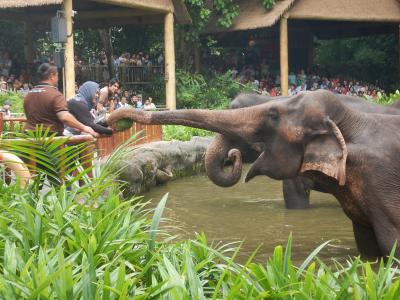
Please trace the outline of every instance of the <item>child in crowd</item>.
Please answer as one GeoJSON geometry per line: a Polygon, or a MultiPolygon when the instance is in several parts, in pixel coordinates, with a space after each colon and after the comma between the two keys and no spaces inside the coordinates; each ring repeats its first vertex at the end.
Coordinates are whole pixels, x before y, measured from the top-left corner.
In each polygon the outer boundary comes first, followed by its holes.
{"type": "Polygon", "coordinates": [[[153,98],[149,97],[148,98],[145,102],[144,106],[143,107],[144,110],[156,110],[156,107],[154,103],[152,103],[152,99],[153,98]]]}

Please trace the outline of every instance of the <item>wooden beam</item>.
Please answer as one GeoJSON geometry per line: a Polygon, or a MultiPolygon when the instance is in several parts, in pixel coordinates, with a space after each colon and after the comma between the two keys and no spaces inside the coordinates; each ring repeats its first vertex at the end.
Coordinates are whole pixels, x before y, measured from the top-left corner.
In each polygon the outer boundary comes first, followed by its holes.
{"type": "Polygon", "coordinates": [[[146,10],[152,10],[161,12],[165,12],[174,11],[174,8],[171,1],[159,0],[145,0],[147,1],[139,0],[93,0],[91,1],[102,3],[118,6],[128,7],[133,8],[140,8],[146,10]]]}
{"type": "Polygon", "coordinates": [[[154,15],[153,14],[143,17],[139,16],[135,18],[131,17],[117,18],[95,19],[91,20],[84,20],[82,19],[76,20],[74,24],[75,28],[106,28],[112,26],[132,25],[139,26],[155,25],[159,24],[159,25],[164,23],[164,16],[161,14],[154,15]]]}
{"type": "Polygon", "coordinates": [[[6,20],[18,22],[26,22],[27,20],[33,22],[42,21],[46,21],[44,20],[43,20],[43,16],[35,15],[30,15],[26,13],[8,12],[4,12],[0,10],[0,19],[2,20],[6,20]]]}
{"type": "Polygon", "coordinates": [[[398,46],[398,50],[397,48],[398,54],[398,85],[400,85],[400,25],[397,26],[397,30],[398,46]]]}
{"type": "Polygon", "coordinates": [[[350,17],[342,16],[344,17],[339,18],[331,15],[317,16],[310,14],[297,14],[295,15],[291,14],[290,17],[291,20],[310,20],[317,21],[315,20],[324,21],[339,21],[346,22],[344,21],[355,22],[360,22],[381,23],[399,23],[400,21],[400,17],[392,18],[388,18],[390,19],[379,17],[374,17],[372,13],[367,17],[359,17],[355,15],[350,17]]]}
{"type": "MultiPolygon", "coordinates": [[[[105,10],[83,11],[78,11],[74,17],[74,21],[79,20],[88,20],[99,19],[110,18],[115,18],[136,17],[152,15],[159,13],[155,11],[142,10],[122,9],[115,9],[113,10],[105,10]]],[[[5,20],[17,21],[22,22],[28,21],[33,22],[45,22],[49,19],[55,15],[55,12],[49,13],[39,13],[41,14],[31,13],[5,12],[0,11],[0,19],[5,20]]]]}
{"type": "Polygon", "coordinates": [[[90,20],[94,19],[113,18],[135,17],[136,16],[144,16],[156,14],[158,13],[155,11],[134,10],[130,9],[116,9],[115,10],[111,10],[89,11],[78,11],[74,19],[79,20],[90,20]]]}
{"type": "Polygon", "coordinates": [[[282,16],[280,22],[280,75],[281,89],[281,93],[284,97],[288,95],[288,41],[288,20],[286,16],[282,16]]]}
{"type": "Polygon", "coordinates": [[[176,89],[175,66],[175,58],[174,35],[174,16],[172,12],[168,12],[165,16],[164,34],[165,48],[165,71],[166,93],[166,107],[169,109],[176,109],[176,89]]]}
{"type": "Polygon", "coordinates": [[[65,62],[64,85],[64,95],[67,100],[72,98],[75,94],[75,81],[74,58],[74,43],[73,34],[72,15],[73,11],[72,6],[72,0],[63,0],[63,8],[65,16],[67,28],[67,41],[65,44],[65,62]]]}

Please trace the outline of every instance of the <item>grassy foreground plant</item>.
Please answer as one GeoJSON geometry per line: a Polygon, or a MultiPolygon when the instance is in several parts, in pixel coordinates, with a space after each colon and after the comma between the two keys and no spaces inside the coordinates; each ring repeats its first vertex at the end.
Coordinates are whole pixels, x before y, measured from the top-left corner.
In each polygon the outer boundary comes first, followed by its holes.
{"type": "MultiPolygon", "coordinates": [[[[343,265],[336,263],[331,267],[318,259],[317,254],[328,242],[317,248],[300,267],[293,265],[291,258],[291,236],[286,247],[277,246],[272,257],[266,263],[255,263],[253,254],[243,266],[234,260],[240,248],[232,244],[223,245],[210,243],[204,234],[197,234],[194,239],[177,242],[162,240],[159,235],[163,209],[167,203],[167,196],[163,197],[154,211],[146,210],[146,203],[142,198],[122,199],[112,162],[127,155],[117,151],[103,167],[94,167],[95,179],[86,178],[85,186],[73,184],[68,188],[64,185],[37,193],[32,185],[23,190],[16,184],[8,186],[0,181],[0,299],[7,299],[398,299],[400,295],[399,274],[393,252],[386,263],[381,262],[374,270],[369,263],[358,258],[350,259],[343,265]]],[[[32,151],[41,151],[40,147],[32,151]]]]}

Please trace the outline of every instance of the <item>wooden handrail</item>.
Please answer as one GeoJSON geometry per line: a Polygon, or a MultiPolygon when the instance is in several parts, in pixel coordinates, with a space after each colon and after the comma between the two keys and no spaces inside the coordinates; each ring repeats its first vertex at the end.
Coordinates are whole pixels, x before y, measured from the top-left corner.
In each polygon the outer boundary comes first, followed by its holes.
{"type": "MultiPolygon", "coordinates": [[[[138,134],[138,140],[132,142],[135,144],[140,144],[162,140],[162,125],[147,125],[136,123],[134,123],[132,127],[124,131],[114,133],[110,136],[101,136],[96,139],[89,135],[79,135],[73,136],[69,139],[69,143],[93,142],[100,158],[108,155],[121,144],[128,140],[132,135],[138,134]]],[[[26,118],[21,118],[5,117],[3,113],[0,113],[0,134],[2,134],[4,130],[4,124],[9,123],[11,129],[14,129],[14,125],[17,123],[26,123],[26,118]]],[[[56,137],[56,139],[65,138],[65,136],[56,137]]]]}
{"type": "MultiPolygon", "coordinates": [[[[83,160],[80,162],[86,168],[90,167],[94,159],[94,155],[97,149],[98,157],[102,158],[109,155],[120,145],[136,134],[138,135],[138,139],[132,141],[132,144],[137,145],[162,140],[162,125],[146,125],[138,123],[134,123],[132,127],[120,132],[116,132],[109,136],[102,136],[95,138],[90,135],[76,135],[68,137],[66,136],[61,136],[53,137],[54,140],[66,139],[66,143],[71,144],[87,143],[87,147],[82,155],[83,160]]],[[[9,128],[14,128],[14,124],[19,123],[25,123],[27,118],[20,118],[6,117],[4,113],[0,113],[0,137],[3,132],[5,123],[9,123],[9,128]]],[[[17,138],[12,138],[13,141],[22,141],[27,139],[17,138]]],[[[35,173],[35,167],[33,162],[33,169],[31,169],[31,173],[35,173]]],[[[89,177],[93,175],[88,172],[89,177]]]]}

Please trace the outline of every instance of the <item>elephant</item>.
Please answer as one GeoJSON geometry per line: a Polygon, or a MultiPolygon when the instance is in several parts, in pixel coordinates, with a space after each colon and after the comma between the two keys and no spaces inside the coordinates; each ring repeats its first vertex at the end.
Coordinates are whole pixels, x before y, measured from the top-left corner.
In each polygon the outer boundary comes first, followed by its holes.
{"type": "MultiPolygon", "coordinates": [[[[294,177],[296,178],[283,180],[282,188],[285,205],[287,209],[302,209],[309,208],[310,204],[310,190],[316,190],[322,192],[326,192],[311,179],[301,176],[294,177]]],[[[226,174],[223,168],[226,158],[224,154],[233,148],[238,148],[238,144],[234,145],[226,141],[224,137],[218,133],[211,143],[209,149],[220,149],[220,151],[207,152],[206,156],[209,163],[207,168],[209,177],[213,178],[217,177],[224,178],[222,186],[230,186],[232,182],[236,183],[239,178],[231,178],[239,175],[226,174]]],[[[396,102],[391,106],[386,106],[370,103],[361,98],[351,96],[337,95],[338,99],[351,108],[368,113],[396,114],[400,114],[400,101],[396,102]]],[[[234,109],[258,105],[273,100],[287,99],[288,96],[271,97],[252,93],[242,93],[235,97],[230,104],[230,108],[234,109]]],[[[249,162],[254,162],[254,158],[260,154],[258,153],[254,154],[252,149],[246,148],[245,144],[239,146],[242,156],[242,160],[249,162]]]]}
{"type": "MultiPolygon", "coordinates": [[[[285,99],[272,100],[264,104],[231,110],[212,110],[200,109],[147,112],[126,108],[117,110],[111,114],[108,121],[114,129],[118,120],[127,119],[146,124],[175,124],[205,129],[219,133],[231,143],[244,144],[260,153],[245,176],[245,183],[260,174],[279,180],[290,179],[300,175],[309,178],[337,199],[347,217],[351,219],[357,248],[361,254],[370,257],[379,257],[389,255],[394,244],[400,237],[400,130],[400,116],[360,112],[344,104],[337,95],[325,90],[305,92],[285,99]]],[[[232,147],[227,154],[232,159],[234,172],[242,168],[241,151],[232,147]]],[[[395,253],[399,253],[398,243],[395,253]]]]}

